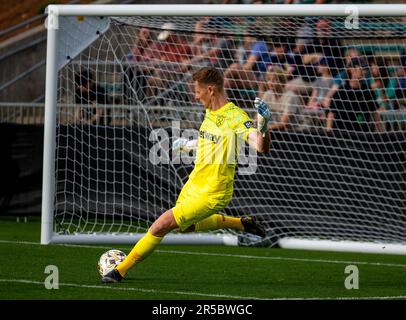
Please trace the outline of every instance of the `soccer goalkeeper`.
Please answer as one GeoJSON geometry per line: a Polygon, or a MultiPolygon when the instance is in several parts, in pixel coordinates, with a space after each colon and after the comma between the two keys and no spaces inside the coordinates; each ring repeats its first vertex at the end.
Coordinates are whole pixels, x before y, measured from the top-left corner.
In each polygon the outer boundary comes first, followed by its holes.
{"type": "Polygon", "coordinates": [[[257,110],[257,128],[246,113],[228,100],[223,86],[224,82],[223,76],[220,71],[212,67],[204,67],[196,72],[193,76],[196,99],[202,103],[207,111],[200,129],[199,141],[193,141],[179,139],[173,143],[173,148],[181,152],[186,152],[197,148],[194,170],[191,173],[187,182],[182,189],[175,206],[162,214],[151,226],[144,237],[140,239],[124,261],[102,278],[102,282],[108,283],[121,281],[132,267],[143,260],[158,246],[165,235],[175,229],[185,232],[214,230],[225,228],[230,228],[252,233],[264,237],[266,229],[252,217],[248,216],[238,218],[217,214],[224,209],[232,198],[234,177],[239,147],[238,141],[243,140],[259,152],[268,152],[270,148],[270,135],[267,129],[267,124],[271,116],[268,106],[261,100],[257,98],[254,103],[257,110]]]}

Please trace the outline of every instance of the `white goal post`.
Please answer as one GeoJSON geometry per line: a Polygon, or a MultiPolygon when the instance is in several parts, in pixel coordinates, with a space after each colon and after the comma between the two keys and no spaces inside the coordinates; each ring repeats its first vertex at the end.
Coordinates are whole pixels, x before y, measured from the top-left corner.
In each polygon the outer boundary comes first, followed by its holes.
{"type": "Polygon", "coordinates": [[[199,67],[210,64],[220,66],[225,75],[229,97],[254,117],[251,100],[257,95],[270,98],[269,104],[284,105],[275,115],[271,154],[255,157],[255,175],[236,172],[235,196],[224,213],[237,216],[252,214],[269,227],[269,237],[261,239],[233,231],[167,235],[163,244],[209,244],[279,246],[289,248],[406,254],[406,157],[405,105],[401,98],[404,75],[398,72],[406,46],[406,5],[388,4],[339,5],[48,5],[47,43],[41,243],[122,243],[135,244],[158,215],[173,206],[193,162],[173,163],[170,148],[158,154],[158,163],[150,159],[155,147],[170,146],[175,133],[192,137],[203,120],[203,108],[194,102],[190,87],[190,75],[199,67]],[[365,71],[359,87],[352,88],[351,80],[357,67],[365,71]],[[328,106],[322,106],[321,94],[329,92],[334,85],[338,86],[328,106]],[[243,66],[250,54],[261,57],[248,72],[243,66]],[[326,20],[329,36],[315,31],[321,18],[326,20]],[[165,47],[169,33],[186,42],[174,42],[165,47]],[[285,113],[290,117],[281,130],[279,122],[285,113]],[[356,124],[347,125],[351,120],[348,112],[354,113],[356,124]],[[351,50],[359,52],[359,56],[346,58],[351,50]],[[148,33],[148,40],[142,39],[141,32],[148,33]],[[350,94],[363,100],[346,99],[350,94]],[[339,109],[347,106],[351,111],[339,109]],[[207,56],[215,51],[217,56],[207,56]]]}

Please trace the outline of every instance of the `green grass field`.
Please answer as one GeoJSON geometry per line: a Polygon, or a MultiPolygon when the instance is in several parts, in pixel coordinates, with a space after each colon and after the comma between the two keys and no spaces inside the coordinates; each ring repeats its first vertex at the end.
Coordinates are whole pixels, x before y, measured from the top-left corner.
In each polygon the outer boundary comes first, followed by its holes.
{"type": "MultiPolygon", "coordinates": [[[[40,246],[40,221],[38,217],[29,217],[27,223],[21,222],[17,223],[15,217],[0,218],[0,299],[200,299],[352,299],[356,298],[391,299],[406,299],[406,256],[382,255],[305,251],[259,248],[212,246],[162,246],[147,259],[130,272],[127,279],[122,283],[110,285],[101,284],[97,268],[98,258],[103,252],[113,247],[107,245],[93,246],[63,245],[40,246]],[[359,270],[359,290],[346,290],[344,284],[345,278],[349,275],[344,272],[346,265],[356,265],[359,270]],[[47,265],[56,265],[59,270],[59,290],[49,290],[45,288],[44,281],[47,276],[44,272],[47,265]]],[[[132,246],[118,246],[127,254],[132,246]]]]}

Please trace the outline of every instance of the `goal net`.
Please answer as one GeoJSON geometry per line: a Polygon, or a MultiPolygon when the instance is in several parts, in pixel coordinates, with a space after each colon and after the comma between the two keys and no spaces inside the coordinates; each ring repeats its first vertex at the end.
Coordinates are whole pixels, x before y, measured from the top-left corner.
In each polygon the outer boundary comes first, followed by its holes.
{"type": "MultiPolygon", "coordinates": [[[[179,137],[197,140],[206,109],[194,99],[192,73],[204,66],[215,66],[223,71],[228,98],[255,119],[254,100],[257,95],[267,102],[273,114],[270,124],[272,143],[270,153],[254,155],[248,147],[242,149],[236,174],[233,199],[222,214],[234,216],[252,215],[267,226],[269,235],[263,239],[241,232],[225,230],[207,234],[174,234],[166,241],[175,243],[219,243],[271,246],[298,246],[302,243],[321,249],[324,242],[332,250],[364,244],[380,249],[394,246],[401,251],[406,240],[406,111],[406,23],[404,6],[397,17],[380,11],[380,16],[362,13],[367,6],[345,13],[344,6],[324,6],[327,11],[317,10],[314,16],[304,16],[296,6],[282,6],[284,13],[280,14],[270,6],[265,6],[262,15],[233,15],[222,5],[222,15],[166,15],[165,11],[138,15],[140,6],[129,6],[128,13],[109,13],[105,7],[94,13],[91,8],[63,14],[63,6],[51,6],[60,14],[51,16],[58,28],[49,27],[48,57],[44,171],[43,242],[134,242],[160,214],[173,207],[180,191],[193,167],[194,153],[179,155],[171,151],[172,142],[179,137]],[[335,15],[329,9],[342,8],[335,15]]],[[[242,11],[253,6],[241,6],[242,11]]]]}

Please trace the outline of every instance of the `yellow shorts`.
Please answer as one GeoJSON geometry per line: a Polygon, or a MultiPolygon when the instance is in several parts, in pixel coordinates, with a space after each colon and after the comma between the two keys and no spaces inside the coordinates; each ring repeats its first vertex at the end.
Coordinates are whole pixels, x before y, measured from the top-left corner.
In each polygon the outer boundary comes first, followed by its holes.
{"type": "Polygon", "coordinates": [[[224,209],[232,198],[232,193],[223,194],[225,193],[217,194],[199,194],[193,189],[185,186],[182,190],[177,200],[176,205],[172,209],[173,214],[179,228],[183,231],[192,225],[224,209]]]}

